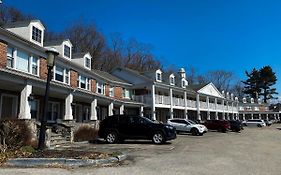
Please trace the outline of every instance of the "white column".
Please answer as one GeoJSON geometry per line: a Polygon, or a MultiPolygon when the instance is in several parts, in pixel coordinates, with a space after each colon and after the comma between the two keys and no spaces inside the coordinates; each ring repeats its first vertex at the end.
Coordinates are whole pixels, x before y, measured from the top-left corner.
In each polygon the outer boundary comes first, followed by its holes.
{"type": "Polygon", "coordinates": [[[215,98],[215,111],[216,109],[215,115],[215,119],[218,120],[218,109],[217,98],[215,98]]]}
{"type": "Polygon", "coordinates": [[[91,103],[91,113],[90,120],[97,120],[97,112],[96,107],[97,109],[97,99],[94,99],[91,103]]]}
{"type": "Polygon", "coordinates": [[[185,106],[184,110],[184,114],[186,119],[188,119],[188,115],[187,106],[187,93],[185,90],[184,95],[184,108],[185,106]]]}
{"type": "Polygon", "coordinates": [[[73,120],[73,118],[72,105],[71,105],[73,101],[73,95],[71,92],[65,99],[65,111],[64,120],[73,120]]]}
{"type": "Polygon", "coordinates": [[[259,114],[259,119],[261,119],[261,114],[259,114]]]}
{"type": "Polygon", "coordinates": [[[152,110],[151,108],[152,118],[150,119],[155,120],[156,120],[156,116],[155,103],[155,85],[153,84],[151,88],[152,103],[152,110]]]}
{"type": "Polygon", "coordinates": [[[111,102],[108,107],[108,114],[109,116],[113,115],[113,112],[114,106],[113,102],[111,102]]]}
{"type": "Polygon", "coordinates": [[[32,92],[32,85],[27,84],[21,92],[20,101],[20,112],[18,118],[21,119],[31,119],[31,107],[29,103],[28,98],[32,92]]]}
{"type": "Polygon", "coordinates": [[[251,119],[255,118],[254,117],[254,114],[252,112],[251,114],[251,119]]]}
{"type": "Polygon", "coordinates": [[[172,120],[173,116],[173,91],[170,87],[169,92],[170,90],[169,96],[170,94],[170,117],[172,120]]]}
{"type": "Polygon", "coordinates": [[[210,118],[210,109],[209,96],[206,97],[207,109],[207,120],[210,120],[211,116],[210,118]]]}
{"type": "Polygon", "coordinates": [[[243,120],[246,120],[245,115],[245,113],[241,114],[243,115],[243,120]]]}
{"type": "Polygon", "coordinates": [[[269,120],[269,116],[267,112],[266,116],[266,120],[269,120]]]}
{"type": "Polygon", "coordinates": [[[200,97],[198,93],[197,92],[196,97],[197,111],[197,120],[201,120],[200,107],[200,97]]]}
{"type": "Polygon", "coordinates": [[[122,115],[124,114],[124,105],[122,104],[119,109],[119,114],[122,115]]]}
{"type": "Polygon", "coordinates": [[[144,107],[142,106],[140,106],[140,116],[142,116],[143,118],[144,114],[144,107]]]}

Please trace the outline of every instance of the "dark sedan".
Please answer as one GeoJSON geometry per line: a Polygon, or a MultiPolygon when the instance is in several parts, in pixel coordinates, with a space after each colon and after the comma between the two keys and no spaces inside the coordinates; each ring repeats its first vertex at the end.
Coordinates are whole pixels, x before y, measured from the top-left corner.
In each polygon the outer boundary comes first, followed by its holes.
{"type": "Polygon", "coordinates": [[[230,130],[233,131],[238,132],[242,130],[243,130],[242,122],[241,122],[237,120],[231,120],[229,121],[230,125],[230,130]]]}

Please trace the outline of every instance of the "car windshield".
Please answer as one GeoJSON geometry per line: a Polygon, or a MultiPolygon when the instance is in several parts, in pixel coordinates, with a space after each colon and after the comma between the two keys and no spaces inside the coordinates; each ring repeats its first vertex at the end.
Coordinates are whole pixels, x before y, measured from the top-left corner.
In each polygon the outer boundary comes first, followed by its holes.
{"type": "Polygon", "coordinates": [[[188,122],[192,124],[196,124],[197,123],[191,120],[188,120],[188,122]]]}
{"type": "Polygon", "coordinates": [[[150,123],[155,123],[153,121],[145,117],[141,117],[141,118],[150,123]]]}

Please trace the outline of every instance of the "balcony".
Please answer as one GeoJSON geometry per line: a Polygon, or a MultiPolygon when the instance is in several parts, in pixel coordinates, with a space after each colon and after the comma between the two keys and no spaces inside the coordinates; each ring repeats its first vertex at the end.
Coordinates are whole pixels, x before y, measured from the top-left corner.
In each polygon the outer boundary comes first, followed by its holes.
{"type": "Polygon", "coordinates": [[[173,97],[173,105],[175,106],[179,106],[184,107],[185,106],[184,99],[180,98],[173,97]]]}
{"type": "Polygon", "coordinates": [[[135,101],[150,105],[152,102],[151,96],[149,95],[135,95],[134,97],[133,95],[133,100],[135,100],[135,101]]]}
{"type": "Polygon", "coordinates": [[[191,100],[187,100],[187,107],[194,108],[196,108],[196,101],[191,100]]]}
{"type": "Polygon", "coordinates": [[[155,97],[155,104],[172,105],[171,104],[170,97],[169,96],[159,95],[156,94],[155,97]]]}

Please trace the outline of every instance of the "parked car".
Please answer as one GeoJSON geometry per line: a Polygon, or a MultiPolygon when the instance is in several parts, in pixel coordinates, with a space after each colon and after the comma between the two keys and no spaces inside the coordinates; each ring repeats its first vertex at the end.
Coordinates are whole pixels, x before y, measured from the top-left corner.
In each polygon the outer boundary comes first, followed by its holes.
{"type": "Polygon", "coordinates": [[[247,120],[246,124],[245,122],[246,126],[253,126],[262,127],[266,126],[266,122],[265,124],[264,120],[258,119],[251,119],[247,120]]]}
{"type": "Polygon", "coordinates": [[[231,120],[229,121],[230,125],[230,130],[233,131],[238,132],[242,130],[243,130],[242,122],[237,120],[231,120]]]}
{"type": "Polygon", "coordinates": [[[123,115],[114,115],[106,118],[100,123],[99,136],[105,139],[107,143],[115,143],[124,141],[126,139],[150,139],[156,144],[161,144],[168,140],[176,139],[176,129],[172,126],[167,124],[157,123],[152,121],[147,118],[139,116],[123,115]]]}
{"type": "Polygon", "coordinates": [[[230,123],[228,121],[224,120],[208,120],[204,122],[204,124],[207,128],[211,130],[215,130],[219,131],[224,132],[228,131],[230,128],[230,123]]]}
{"type": "Polygon", "coordinates": [[[193,135],[201,135],[201,136],[209,130],[203,125],[199,124],[198,124],[191,120],[185,119],[175,118],[173,119],[168,119],[168,121],[167,123],[175,127],[177,132],[188,132],[192,134],[193,135]]]}
{"type": "Polygon", "coordinates": [[[270,126],[274,123],[273,122],[272,120],[264,120],[264,121],[266,125],[266,126],[270,126]]]}

